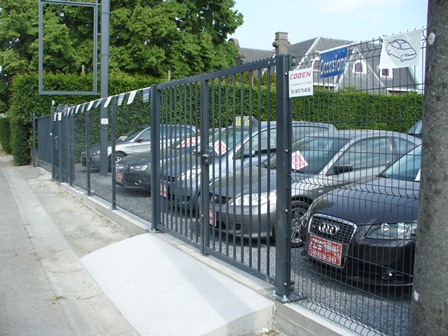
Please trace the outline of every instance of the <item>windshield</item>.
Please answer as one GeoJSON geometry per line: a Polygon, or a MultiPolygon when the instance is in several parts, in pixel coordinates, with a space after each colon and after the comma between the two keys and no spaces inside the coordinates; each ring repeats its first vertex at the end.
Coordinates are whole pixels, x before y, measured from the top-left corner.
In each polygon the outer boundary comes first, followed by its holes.
{"type": "Polygon", "coordinates": [[[388,178],[406,181],[420,181],[421,152],[421,145],[412,150],[402,157],[396,161],[390,166],[384,170],[381,176],[388,178]]]}
{"type": "MultiPolygon", "coordinates": [[[[343,146],[351,139],[327,137],[313,137],[309,138],[305,138],[292,144],[292,171],[299,171],[303,173],[316,174],[320,172],[343,146]]],[[[265,161],[265,167],[276,169],[276,155],[274,154],[271,158],[265,161]]]]}
{"type": "Polygon", "coordinates": [[[129,131],[123,135],[118,138],[118,141],[129,141],[135,138],[142,130],[146,128],[146,126],[142,126],[137,128],[136,128],[129,131]]]}
{"type": "MultiPolygon", "coordinates": [[[[230,127],[223,130],[219,130],[217,131],[209,137],[209,146],[214,149],[214,150],[218,155],[222,155],[229,151],[231,151],[246,138],[249,134],[249,128],[234,127],[230,127]]],[[[253,134],[257,130],[252,130],[253,134]]]]}

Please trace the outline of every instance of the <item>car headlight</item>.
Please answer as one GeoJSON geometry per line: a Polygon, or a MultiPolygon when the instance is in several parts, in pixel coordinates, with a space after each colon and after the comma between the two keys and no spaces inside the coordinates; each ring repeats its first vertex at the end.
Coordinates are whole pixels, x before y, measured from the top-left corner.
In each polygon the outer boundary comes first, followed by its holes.
{"type": "Polygon", "coordinates": [[[234,204],[237,206],[245,205],[247,206],[251,204],[253,206],[257,206],[266,204],[269,202],[272,204],[276,203],[277,198],[276,196],[276,192],[274,191],[268,192],[270,193],[265,192],[258,194],[259,193],[253,194],[243,195],[235,199],[234,204]]]}
{"type": "Polygon", "coordinates": [[[130,172],[145,171],[147,169],[148,165],[144,164],[140,164],[138,165],[133,165],[129,166],[129,170],[130,172]]]}
{"type": "Polygon", "coordinates": [[[93,150],[90,152],[90,156],[96,156],[100,155],[100,149],[96,149],[98,150],[93,150]]]}
{"type": "Polygon", "coordinates": [[[376,239],[393,240],[399,240],[410,239],[414,237],[416,232],[417,224],[416,222],[404,223],[386,223],[376,224],[372,226],[366,234],[366,238],[376,239]]]}
{"type": "Polygon", "coordinates": [[[200,175],[201,169],[200,167],[196,167],[189,169],[180,175],[179,179],[182,180],[188,180],[196,178],[200,175]]]}

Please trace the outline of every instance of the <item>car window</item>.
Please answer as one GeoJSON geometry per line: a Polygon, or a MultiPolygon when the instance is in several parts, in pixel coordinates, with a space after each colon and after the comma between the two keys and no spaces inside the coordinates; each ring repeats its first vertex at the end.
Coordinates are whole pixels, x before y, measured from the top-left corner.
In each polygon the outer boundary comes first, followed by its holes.
{"type": "MultiPolygon", "coordinates": [[[[237,127],[230,127],[223,130],[219,130],[217,131],[209,137],[209,144],[211,148],[214,148],[216,153],[223,154],[234,149],[249,133],[249,129],[245,128],[237,127]]],[[[255,132],[254,130],[251,132],[255,132]]]]}
{"type": "Polygon", "coordinates": [[[138,139],[142,139],[144,141],[150,141],[151,139],[151,133],[150,129],[146,129],[139,137],[138,135],[138,139]]]}
{"type": "Polygon", "coordinates": [[[415,147],[415,143],[410,141],[409,140],[395,137],[396,138],[393,138],[397,152],[398,155],[401,156],[407,153],[413,148],[415,147]]]}
{"type": "MultiPolygon", "coordinates": [[[[292,148],[292,165],[291,169],[297,171],[304,173],[317,174],[329,163],[334,156],[349,140],[345,138],[323,137],[307,137],[293,143],[292,148]],[[300,167],[293,164],[297,161],[301,162],[300,167]],[[300,156],[300,160],[296,159],[300,156]]],[[[274,155],[268,160],[266,160],[264,165],[269,168],[276,169],[276,155],[274,155]]]]}
{"type": "Polygon", "coordinates": [[[264,130],[260,132],[253,134],[250,138],[245,141],[240,150],[241,151],[246,151],[250,150],[254,151],[258,153],[267,153],[268,149],[276,149],[276,135],[277,133],[275,128],[270,130],[264,130]]]}
{"type": "Polygon", "coordinates": [[[322,132],[327,132],[329,131],[327,127],[313,126],[293,126],[292,131],[292,138],[293,142],[305,136],[313,133],[322,132]]]}
{"type": "Polygon", "coordinates": [[[378,138],[366,139],[357,142],[350,146],[336,163],[335,166],[351,166],[353,170],[370,168],[385,165],[393,160],[393,154],[390,142],[387,137],[382,137],[378,138]]]}
{"type": "Polygon", "coordinates": [[[386,168],[380,176],[386,177],[388,178],[409,181],[418,181],[418,178],[421,165],[421,150],[422,146],[418,146],[402,157],[391,165],[390,167],[386,168]]]}

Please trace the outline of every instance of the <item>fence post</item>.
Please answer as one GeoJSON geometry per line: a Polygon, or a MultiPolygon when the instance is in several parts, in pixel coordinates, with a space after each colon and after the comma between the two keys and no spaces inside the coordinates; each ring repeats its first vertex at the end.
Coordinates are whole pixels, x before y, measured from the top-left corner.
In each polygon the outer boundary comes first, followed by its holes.
{"type": "Polygon", "coordinates": [[[50,126],[51,132],[50,137],[51,135],[50,148],[50,158],[52,166],[52,179],[54,182],[55,178],[55,110],[56,110],[54,101],[52,101],[51,111],[51,115],[50,126]]]}
{"type": "Polygon", "coordinates": [[[111,158],[111,172],[112,194],[112,210],[116,210],[117,209],[116,198],[116,185],[115,181],[116,169],[115,159],[116,145],[116,99],[112,97],[113,101],[112,103],[111,118],[111,145],[112,149],[111,158]]]}
{"type": "Polygon", "coordinates": [[[33,113],[33,134],[32,155],[32,159],[33,167],[37,167],[36,158],[36,115],[37,114],[33,113]]]}
{"type": "Polygon", "coordinates": [[[63,105],[59,103],[57,111],[58,113],[57,117],[58,139],[58,179],[59,183],[63,182],[63,132],[62,113],[63,109],[63,105]]]}
{"type": "Polygon", "coordinates": [[[74,109],[73,104],[69,107],[68,111],[69,115],[68,117],[69,123],[69,136],[70,140],[69,155],[69,160],[70,164],[69,171],[69,178],[70,186],[72,186],[75,179],[76,178],[75,173],[75,131],[74,120],[75,122],[74,109]]]}
{"type": "Polygon", "coordinates": [[[411,306],[410,335],[448,335],[448,293],[447,289],[448,277],[447,273],[448,231],[446,227],[446,219],[448,215],[447,200],[448,181],[446,177],[446,164],[448,157],[446,150],[448,135],[446,131],[448,124],[448,116],[446,112],[448,107],[448,99],[446,94],[448,83],[447,75],[448,67],[448,56],[446,52],[448,45],[448,31],[446,24],[448,17],[448,2],[442,1],[429,0],[428,13],[426,73],[423,109],[423,146],[421,167],[422,171],[421,175],[419,209],[414,272],[414,282],[411,306]]]}
{"type": "MultiPolygon", "coordinates": [[[[276,270],[275,274],[276,284],[276,289],[274,293],[274,298],[282,302],[286,302],[290,301],[291,287],[291,249],[290,232],[291,214],[290,216],[291,204],[291,174],[290,170],[291,164],[291,121],[292,117],[291,112],[291,104],[288,93],[288,72],[291,68],[292,56],[285,54],[277,54],[276,59],[276,87],[277,135],[277,214],[276,241],[276,270]]],[[[287,45],[283,39],[280,43],[277,38],[273,45],[277,47],[277,52],[282,49],[279,47],[287,45]]]]}
{"type": "Polygon", "coordinates": [[[200,91],[201,99],[200,97],[201,130],[201,166],[200,183],[202,192],[200,193],[201,201],[203,208],[200,219],[201,223],[201,239],[200,243],[201,253],[206,256],[206,249],[210,244],[210,230],[208,222],[209,212],[209,196],[208,187],[210,182],[209,179],[209,162],[211,154],[209,151],[208,135],[209,121],[209,84],[204,75],[202,75],[200,81],[200,91]]]}
{"type": "Polygon", "coordinates": [[[85,114],[85,127],[86,155],[86,169],[87,173],[86,177],[87,181],[87,195],[90,196],[92,195],[91,189],[90,162],[90,113],[88,109],[86,109],[85,114]]]}
{"type": "Polygon", "coordinates": [[[157,231],[161,215],[160,196],[159,198],[160,190],[160,114],[160,102],[161,96],[160,90],[157,85],[153,84],[150,88],[150,109],[151,141],[151,184],[152,218],[151,230],[157,231]]]}

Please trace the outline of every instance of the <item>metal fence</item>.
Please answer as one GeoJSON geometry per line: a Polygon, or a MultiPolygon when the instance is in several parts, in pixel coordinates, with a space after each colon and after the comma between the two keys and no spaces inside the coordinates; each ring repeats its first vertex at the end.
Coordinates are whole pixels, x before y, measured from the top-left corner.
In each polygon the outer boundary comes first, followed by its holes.
{"type": "Polygon", "coordinates": [[[51,164],[54,179],[75,185],[109,202],[112,208],[126,210],[147,221],[149,230],[163,231],[195,246],[205,255],[212,255],[275,285],[275,297],[282,302],[294,301],[360,334],[407,335],[409,314],[418,191],[419,153],[413,152],[399,159],[421,142],[418,137],[406,133],[422,116],[423,68],[378,69],[382,40],[372,41],[350,45],[346,69],[342,75],[321,80],[318,75],[320,56],[318,52],[301,55],[286,54],[229,69],[157,85],[75,106],[59,107],[50,117],[38,119],[39,163],[51,164]],[[312,96],[289,99],[288,70],[313,68],[314,92],[312,96]],[[99,145],[101,129],[108,130],[110,143],[103,148],[99,145]],[[101,151],[107,148],[108,172],[101,170],[101,151]],[[108,121],[103,120],[101,109],[108,109],[108,121]]]}

